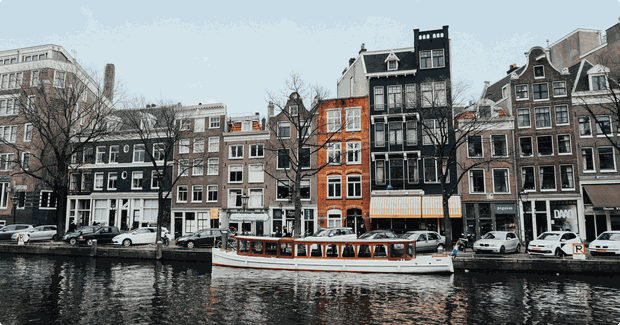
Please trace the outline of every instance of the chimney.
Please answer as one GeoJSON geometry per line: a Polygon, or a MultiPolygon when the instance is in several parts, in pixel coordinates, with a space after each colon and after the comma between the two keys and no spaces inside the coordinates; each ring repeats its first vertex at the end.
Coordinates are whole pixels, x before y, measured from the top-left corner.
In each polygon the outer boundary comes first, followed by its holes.
{"type": "Polygon", "coordinates": [[[349,61],[349,66],[351,66],[355,60],[355,58],[350,58],[349,61]]]}
{"type": "Polygon", "coordinates": [[[261,124],[262,130],[265,130],[266,119],[264,116],[261,121],[261,124]]]}
{"type": "Polygon", "coordinates": [[[104,79],[104,83],[103,94],[109,101],[113,101],[114,84],[115,78],[115,66],[112,64],[106,64],[104,79]]]}
{"type": "Polygon", "coordinates": [[[274,116],[274,106],[273,102],[270,101],[268,105],[268,117],[270,117],[274,116]]]}
{"type": "Polygon", "coordinates": [[[360,55],[362,52],[366,52],[367,50],[365,49],[365,45],[366,44],[362,43],[361,48],[359,52],[360,55]]]}
{"type": "Polygon", "coordinates": [[[516,63],[513,64],[509,66],[509,71],[508,69],[507,74],[509,74],[518,69],[518,67],[516,63]]]}

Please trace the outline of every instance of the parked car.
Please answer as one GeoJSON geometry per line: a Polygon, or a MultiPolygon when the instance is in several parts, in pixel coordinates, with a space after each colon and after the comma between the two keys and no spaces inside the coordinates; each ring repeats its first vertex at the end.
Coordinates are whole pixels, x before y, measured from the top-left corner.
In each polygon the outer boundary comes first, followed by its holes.
{"type": "MultiPolygon", "coordinates": [[[[125,233],[113,237],[112,242],[113,244],[126,246],[127,247],[136,244],[152,244],[156,243],[156,239],[157,227],[144,227],[125,233]]],[[[161,235],[163,244],[167,246],[174,238],[166,228],[162,226],[161,231],[161,235]]]]}
{"type": "Polygon", "coordinates": [[[383,239],[397,239],[400,237],[395,233],[389,229],[385,230],[373,230],[365,233],[358,238],[361,239],[366,239],[370,240],[383,239]]]}
{"type": "Polygon", "coordinates": [[[22,234],[26,236],[25,242],[33,241],[56,240],[57,236],[57,225],[42,225],[44,226],[39,226],[31,228],[14,233],[11,237],[11,241],[18,242],[18,236],[22,234]]]}
{"type": "Polygon", "coordinates": [[[495,253],[499,253],[503,254],[507,252],[512,252],[516,253],[520,252],[521,246],[520,242],[518,238],[514,232],[504,231],[491,231],[486,234],[478,241],[474,242],[473,249],[475,253],[488,252],[495,253]]]}
{"type": "Polygon", "coordinates": [[[13,234],[22,231],[35,228],[31,225],[25,224],[14,224],[12,225],[5,226],[1,228],[0,229],[0,240],[10,240],[13,234]]]}
{"type": "Polygon", "coordinates": [[[305,238],[315,238],[317,237],[322,238],[327,237],[350,238],[357,238],[357,237],[353,229],[349,227],[343,227],[339,228],[324,228],[317,231],[311,236],[305,238]]]}
{"type": "Polygon", "coordinates": [[[67,242],[72,245],[75,245],[77,242],[79,237],[85,234],[88,234],[96,232],[100,227],[98,226],[83,226],[79,228],[72,232],[67,233],[63,236],[63,240],[67,242]]]}
{"type": "Polygon", "coordinates": [[[222,229],[202,229],[191,234],[177,238],[176,241],[176,245],[184,246],[188,248],[201,247],[215,247],[217,243],[221,242],[222,238],[222,229]]]}
{"type": "Polygon", "coordinates": [[[111,243],[113,238],[118,235],[120,235],[120,232],[118,228],[113,226],[101,226],[93,232],[85,232],[76,237],[77,243],[87,244],[85,245],[92,246],[93,240],[97,240],[98,243],[111,243]]]}
{"type": "Polygon", "coordinates": [[[445,249],[445,238],[436,232],[432,231],[409,231],[401,236],[403,239],[414,240],[416,241],[416,251],[418,252],[429,251],[434,252],[445,249]]]}
{"type": "Polygon", "coordinates": [[[582,243],[582,240],[574,232],[552,231],[542,233],[537,239],[530,242],[527,249],[528,254],[533,255],[541,255],[562,257],[566,255],[572,255],[572,243],[582,243]]]}
{"type": "Polygon", "coordinates": [[[620,255],[620,231],[606,231],[599,235],[595,240],[590,243],[588,248],[591,255],[598,255],[609,254],[620,255]]]}

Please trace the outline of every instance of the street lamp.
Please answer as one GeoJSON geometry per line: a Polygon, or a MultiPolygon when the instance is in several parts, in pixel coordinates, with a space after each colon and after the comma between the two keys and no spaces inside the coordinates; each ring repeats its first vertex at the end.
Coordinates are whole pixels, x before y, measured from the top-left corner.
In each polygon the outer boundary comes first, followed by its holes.
{"type": "Polygon", "coordinates": [[[241,195],[241,200],[243,208],[243,211],[246,211],[247,204],[248,202],[249,196],[243,195],[241,195]]]}
{"type": "Polygon", "coordinates": [[[12,207],[13,223],[14,224],[16,224],[16,207],[19,201],[19,199],[18,192],[15,190],[13,190],[13,196],[11,197],[12,207]]]}

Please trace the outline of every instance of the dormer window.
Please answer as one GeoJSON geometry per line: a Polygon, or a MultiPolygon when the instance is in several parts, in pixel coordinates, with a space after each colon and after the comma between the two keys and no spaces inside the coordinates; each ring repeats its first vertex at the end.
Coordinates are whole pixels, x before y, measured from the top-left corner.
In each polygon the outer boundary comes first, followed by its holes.
{"type": "Polygon", "coordinates": [[[251,131],[252,129],[252,121],[243,121],[242,124],[242,131],[251,131]]]}
{"type": "Polygon", "coordinates": [[[606,79],[605,75],[593,75],[595,76],[591,76],[591,81],[592,87],[591,87],[593,91],[602,90],[608,89],[606,87],[606,79]]]}
{"type": "Polygon", "coordinates": [[[587,71],[590,85],[590,91],[599,91],[608,89],[609,87],[607,79],[607,73],[609,73],[610,69],[601,65],[597,65],[587,71]]]}
{"type": "Polygon", "coordinates": [[[534,77],[537,78],[544,78],[544,66],[534,66],[534,77]]]}
{"type": "Polygon", "coordinates": [[[399,59],[392,50],[391,50],[388,56],[385,60],[384,62],[387,63],[387,70],[390,71],[397,70],[398,68],[398,63],[399,59]]]}
{"type": "Polygon", "coordinates": [[[388,61],[388,70],[396,70],[397,68],[397,61],[395,60],[390,60],[392,61],[388,61]]]}

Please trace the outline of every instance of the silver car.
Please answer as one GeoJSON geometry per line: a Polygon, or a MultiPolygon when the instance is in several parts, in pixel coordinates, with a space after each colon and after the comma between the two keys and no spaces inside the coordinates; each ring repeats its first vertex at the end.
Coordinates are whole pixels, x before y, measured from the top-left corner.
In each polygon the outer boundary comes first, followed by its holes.
{"type": "Polygon", "coordinates": [[[416,251],[422,252],[425,251],[429,251],[434,252],[445,249],[445,237],[433,231],[410,231],[401,236],[403,239],[416,240],[416,251]]]}
{"type": "Polygon", "coordinates": [[[305,238],[320,238],[329,237],[348,238],[353,238],[351,239],[357,238],[352,228],[348,227],[344,227],[340,228],[325,228],[321,229],[316,232],[311,236],[305,238]]]}
{"type": "Polygon", "coordinates": [[[513,252],[517,253],[520,252],[521,245],[519,240],[514,232],[502,231],[491,231],[486,234],[479,240],[474,243],[473,247],[474,253],[487,252],[500,253],[513,252]]]}
{"type": "Polygon", "coordinates": [[[20,234],[25,235],[25,242],[33,241],[56,240],[57,236],[57,225],[44,225],[42,226],[38,226],[34,228],[23,231],[18,232],[13,234],[11,238],[12,241],[17,242],[20,234]]]}

